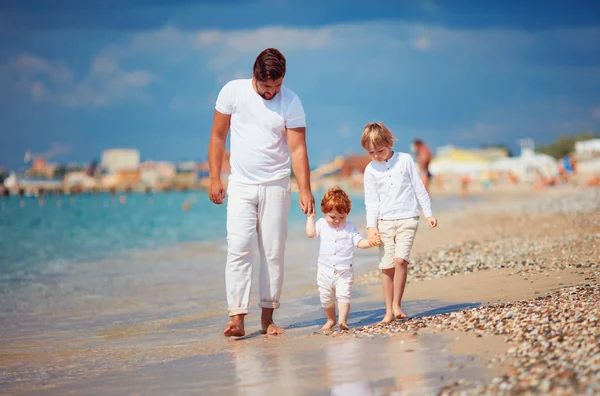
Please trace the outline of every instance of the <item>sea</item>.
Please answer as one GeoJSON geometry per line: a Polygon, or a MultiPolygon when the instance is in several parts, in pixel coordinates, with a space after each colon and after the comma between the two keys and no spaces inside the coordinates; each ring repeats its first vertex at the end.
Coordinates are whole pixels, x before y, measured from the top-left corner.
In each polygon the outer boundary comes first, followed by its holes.
{"type": "MultiPolygon", "coordinates": [[[[162,193],[93,194],[45,196],[43,200],[33,197],[0,197],[0,354],[5,369],[0,376],[0,386],[9,390],[30,386],[34,395],[40,387],[70,383],[75,378],[80,378],[78,393],[86,389],[84,378],[102,376],[124,369],[133,370],[199,353],[206,357],[202,364],[208,364],[216,351],[204,351],[223,343],[222,331],[228,320],[225,299],[226,205],[214,205],[203,191],[175,191],[162,193]]],[[[282,308],[275,314],[279,325],[303,335],[322,325],[323,317],[316,287],[316,261],[319,243],[303,235],[306,219],[298,204],[298,194],[294,192],[290,211],[282,308]]],[[[377,252],[373,249],[356,249],[354,266],[356,275],[377,269],[377,252]]],[[[362,194],[354,194],[352,210],[348,218],[362,232],[366,234],[364,202],[362,194]]],[[[471,202],[449,197],[433,199],[434,211],[459,210],[471,202]]],[[[252,288],[250,313],[246,322],[248,329],[260,328],[257,286],[252,288]]],[[[383,313],[379,303],[366,302],[359,308],[375,321],[383,313]]],[[[435,309],[437,303],[424,302],[414,306],[417,312],[435,309]]],[[[316,209],[325,191],[315,191],[316,209]]],[[[100,382],[96,393],[106,394],[100,382]]],[[[253,276],[257,285],[258,270],[256,265],[253,276]]],[[[354,295],[360,300],[360,290],[354,295]]],[[[60,386],[55,393],[61,394],[60,386]]]]}
{"type": "MultiPolygon", "coordinates": [[[[226,205],[214,205],[203,191],[175,191],[160,193],[135,193],[111,195],[107,193],[47,196],[42,200],[35,197],[15,197],[0,198],[0,315],[22,311],[33,312],[48,305],[50,300],[59,305],[67,304],[70,299],[79,301],[97,293],[104,294],[119,293],[118,287],[137,287],[141,281],[131,280],[130,284],[119,285],[118,279],[142,278],[147,287],[161,283],[167,277],[190,276],[200,283],[214,275],[223,276],[226,247],[226,205]]],[[[303,231],[306,219],[298,204],[298,194],[294,192],[290,209],[288,247],[306,240],[303,231]]],[[[348,219],[364,231],[364,200],[361,194],[351,196],[353,202],[352,211],[348,219]]],[[[455,197],[444,197],[433,201],[434,210],[452,210],[466,205],[465,201],[455,197]]],[[[315,191],[317,210],[324,191],[315,191]]]]}

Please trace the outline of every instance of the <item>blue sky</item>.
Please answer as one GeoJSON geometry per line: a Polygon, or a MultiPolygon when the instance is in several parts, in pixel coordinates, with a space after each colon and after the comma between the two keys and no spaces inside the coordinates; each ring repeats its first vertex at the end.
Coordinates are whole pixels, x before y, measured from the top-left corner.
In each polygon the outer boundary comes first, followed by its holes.
{"type": "Polygon", "coordinates": [[[463,147],[477,147],[482,144],[505,143],[515,150],[518,138],[533,137],[539,144],[553,141],[557,135],[600,130],[600,7],[597,2],[485,1],[454,0],[372,1],[211,0],[202,2],[182,0],[67,0],[51,2],[40,0],[3,0],[0,5],[0,166],[22,168],[24,152],[47,153],[57,162],[82,162],[100,158],[103,149],[119,147],[138,147],[144,160],[205,160],[215,100],[220,87],[231,78],[251,77],[252,62],[263,48],[278,47],[289,60],[285,84],[300,96],[308,117],[307,139],[312,166],[338,155],[362,152],[358,139],[365,123],[379,119],[390,126],[398,140],[396,148],[406,152],[413,138],[420,137],[433,147],[451,143],[463,147]]]}

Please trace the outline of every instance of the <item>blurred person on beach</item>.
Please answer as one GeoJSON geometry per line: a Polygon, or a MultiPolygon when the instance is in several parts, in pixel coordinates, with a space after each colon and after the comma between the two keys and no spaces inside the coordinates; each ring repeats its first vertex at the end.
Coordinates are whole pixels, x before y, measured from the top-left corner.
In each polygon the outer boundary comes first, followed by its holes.
{"type": "Polygon", "coordinates": [[[273,335],[283,333],[283,329],[276,325],[273,320],[274,309],[279,308],[284,269],[284,252],[287,235],[287,224],[291,198],[290,169],[291,164],[299,189],[299,204],[304,213],[308,215],[314,214],[314,200],[310,184],[310,175],[305,136],[306,127],[305,114],[300,100],[296,94],[283,85],[286,69],[286,59],[277,49],[269,48],[259,54],[254,63],[252,79],[233,80],[224,85],[217,98],[209,147],[209,199],[216,204],[224,204],[226,192],[221,180],[221,173],[228,132],[231,128],[230,149],[231,173],[229,177],[227,191],[227,258],[225,270],[228,312],[231,319],[223,335],[240,337],[245,335],[244,318],[249,312],[249,304],[252,276],[253,243],[257,240],[260,259],[259,292],[261,313],[261,333],[273,335]]]}
{"type": "Polygon", "coordinates": [[[389,323],[397,319],[405,318],[406,314],[402,311],[401,304],[406,282],[411,249],[418,227],[420,206],[430,227],[435,228],[439,222],[432,214],[430,198],[410,154],[393,152],[394,137],[388,128],[380,122],[366,124],[361,137],[361,144],[372,160],[367,166],[364,173],[364,188],[368,237],[372,243],[380,239],[380,268],[382,272],[382,282],[386,313],[381,323],[389,323]]]}
{"type": "Polygon", "coordinates": [[[415,155],[417,163],[419,168],[419,172],[422,182],[426,189],[429,194],[429,186],[432,175],[429,169],[430,163],[433,157],[431,150],[425,145],[423,141],[419,139],[415,139],[411,147],[415,155]]]}
{"type": "Polygon", "coordinates": [[[571,179],[575,171],[575,161],[571,156],[567,155],[560,159],[558,165],[560,177],[563,182],[568,183],[571,179]]]}
{"type": "Polygon", "coordinates": [[[348,330],[347,321],[350,308],[351,287],[354,281],[353,262],[353,250],[355,246],[362,249],[366,249],[378,245],[380,241],[375,236],[372,241],[362,237],[354,225],[346,220],[351,208],[351,201],[347,194],[339,186],[334,186],[324,196],[321,203],[321,210],[324,216],[315,223],[315,213],[307,215],[306,234],[309,238],[319,237],[319,252],[317,264],[317,283],[321,302],[327,320],[321,330],[329,330],[336,325],[336,316],[335,299],[338,304],[338,318],[337,325],[342,330],[348,330]]]}

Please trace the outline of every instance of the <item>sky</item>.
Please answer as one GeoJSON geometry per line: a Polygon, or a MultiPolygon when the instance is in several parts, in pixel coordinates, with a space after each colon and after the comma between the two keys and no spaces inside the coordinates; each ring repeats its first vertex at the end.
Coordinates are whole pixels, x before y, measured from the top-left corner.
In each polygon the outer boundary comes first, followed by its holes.
{"type": "Polygon", "coordinates": [[[363,154],[359,137],[366,122],[381,121],[388,125],[397,139],[395,149],[406,152],[414,138],[422,138],[432,149],[449,144],[470,149],[486,144],[505,144],[518,153],[518,140],[527,137],[541,144],[552,142],[558,136],[590,131],[600,132],[600,1],[506,1],[430,0],[365,1],[283,0],[206,0],[201,2],[186,0],[1,0],[0,11],[0,165],[12,169],[23,168],[26,150],[59,163],[98,161],[103,150],[113,148],[138,148],[143,160],[206,161],[215,100],[220,88],[231,79],[251,77],[253,62],[259,52],[268,47],[279,48],[287,58],[287,74],[283,83],[300,97],[307,115],[307,143],[312,167],[329,161],[338,155],[363,154]]]}

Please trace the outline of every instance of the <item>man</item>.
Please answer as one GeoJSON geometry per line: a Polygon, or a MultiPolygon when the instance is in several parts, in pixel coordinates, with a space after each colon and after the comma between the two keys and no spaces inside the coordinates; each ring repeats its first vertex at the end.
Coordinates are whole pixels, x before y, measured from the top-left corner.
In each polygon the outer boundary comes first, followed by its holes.
{"type": "Polygon", "coordinates": [[[429,194],[429,185],[432,175],[429,170],[429,165],[432,159],[432,153],[429,148],[425,145],[423,141],[419,139],[415,139],[413,143],[413,150],[415,154],[417,163],[419,170],[420,176],[425,187],[429,194]]]}
{"type": "Polygon", "coordinates": [[[261,333],[266,334],[283,334],[283,329],[275,325],[273,318],[274,309],[278,308],[283,278],[284,251],[287,234],[287,221],[290,204],[290,161],[300,190],[300,206],[304,213],[309,215],[314,213],[314,200],[310,185],[310,174],[305,137],[305,114],[298,96],[282,85],[286,70],[286,59],[277,49],[269,48],[260,53],[254,63],[252,79],[231,80],[222,89],[217,98],[209,147],[210,199],[215,204],[224,204],[225,191],[220,178],[228,131],[231,127],[230,152],[231,171],[227,191],[227,235],[228,245],[226,269],[226,283],[228,310],[231,319],[223,335],[240,337],[245,335],[244,316],[248,314],[252,275],[252,244],[257,239],[260,259],[259,290],[261,314],[261,333]]]}

